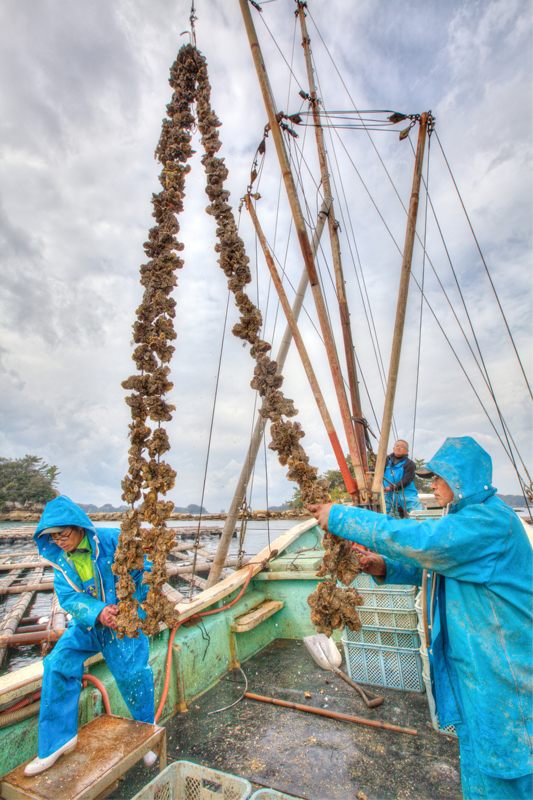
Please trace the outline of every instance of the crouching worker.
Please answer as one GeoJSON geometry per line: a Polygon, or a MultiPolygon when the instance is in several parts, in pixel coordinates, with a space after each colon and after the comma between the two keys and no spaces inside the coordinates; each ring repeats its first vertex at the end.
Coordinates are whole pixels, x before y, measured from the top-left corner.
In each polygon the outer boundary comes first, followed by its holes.
{"type": "Polygon", "coordinates": [[[421,521],[393,518],[358,508],[326,504],[308,507],[322,527],[333,534],[362,544],[375,552],[362,556],[363,569],[386,583],[421,585],[422,569],[430,570],[427,595],[430,641],[428,647],[432,683],[440,725],[455,725],[459,741],[462,791],[467,800],[530,800],[533,795],[531,746],[532,720],[531,668],[533,651],[532,626],[533,553],[527,535],[517,515],[494,494],[491,457],[470,437],[448,438],[426,467],[433,478],[432,489],[439,504],[449,510],[441,519],[421,521]]]}
{"type": "MultiPolygon", "coordinates": [[[[148,638],[140,631],[138,638],[118,638],[115,632],[117,610],[114,574],[111,570],[120,531],[110,528],[95,528],[85,512],[65,496],[59,496],[46,505],[34,535],[39,552],[54,568],[54,587],[60,606],[72,616],[72,622],[44,661],[38,735],[38,756],[25,767],[25,775],[35,775],[51,767],[62,754],[74,749],[77,742],[78,707],[84,663],[87,658],[101,652],[134,719],[149,723],[154,723],[154,696],[152,671],[148,663],[149,649],[148,638]]],[[[136,599],[143,600],[149,588],[142,583],[144,571],[131,572],[137,586],[136,599]]],[[[156,753],[150,752],[143,758],[148,767],[156,761],[156,753]]]]}

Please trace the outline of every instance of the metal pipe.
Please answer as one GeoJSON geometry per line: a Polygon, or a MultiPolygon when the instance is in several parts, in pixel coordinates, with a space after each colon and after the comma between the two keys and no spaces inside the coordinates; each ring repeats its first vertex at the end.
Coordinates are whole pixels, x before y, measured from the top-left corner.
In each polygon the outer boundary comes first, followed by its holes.
{"type": "Polygon", "coordinates": [[[310,706],[246,692],[243,696],[248,699],[314,714],[342,721],[346,721],[370,727],[382,729],[416,736],[418,733],[417,729],[406,728],[389,723],[376,720],[371,720],[357,716],[327,710],[316,707],[310,706]]]}
{"type": "Polygon", "coordinates": [[[430,116],[429,112],[424,112],[420,117],[418,139],[404,247],[394,329],[392,343],[391,354],[379,444],[372,487],[372,491],[376,493],[381,492],[390,432],[397,381],[405,319],[412,260],[413,248],[416,231],[416,224],[426,136],[430,116]]]}

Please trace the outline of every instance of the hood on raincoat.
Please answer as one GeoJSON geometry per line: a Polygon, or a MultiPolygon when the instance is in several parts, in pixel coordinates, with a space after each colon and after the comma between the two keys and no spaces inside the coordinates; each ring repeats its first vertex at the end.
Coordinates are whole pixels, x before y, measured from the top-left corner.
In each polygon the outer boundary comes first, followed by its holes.
{"type": "Polygon", "coordinates": [[[471,436],[447,438],[444,443],[426,465],[428,470],[443,478],[453,491],[454,497],[452,505],[454,510],[458,510],[457,506],[462,506],[477,502],[482,502],[495,493],[496,489],[491,485],[492,477],[492,461],[490,456],[471,436]]]}
{"type": "Polygon", "coordinates": [[[62,552],[58,545],[54,543],[47,529],[71,525],[84,528],[90,534],[89,539],[96,537],[96,531],[92,522],[86,513],[68,497],[63,494],[46,504],[34,534],[34,538],[40,554],[46,558],[55,561],[53,556],[58,552],[62,552]]]}

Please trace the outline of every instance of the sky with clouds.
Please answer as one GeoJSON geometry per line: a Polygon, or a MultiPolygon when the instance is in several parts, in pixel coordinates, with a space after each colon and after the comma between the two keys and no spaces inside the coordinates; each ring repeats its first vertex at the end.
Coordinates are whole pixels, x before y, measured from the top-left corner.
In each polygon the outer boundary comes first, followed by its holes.
{"type": "MultiPolygon", "coordinates": [[[[153,157],[169,92],[168,69],[188,35],[190,3],[179,0],[4,0],[0,7],[0,74],[3,109],[0,121],[0,456],[12,458],[35,453],[61,469],[59,488],[78,502],[120,503],[120,481],[126,471],[128,412],[120,382],[131,373],[131,327],[141,294],[138,277],[159,169],[153,157]]],[[[497,304],[444,160],[444,153],[452,169],[526,370],[531,376],[532,64],[532,10],[523,0],[409,1],[399,4],[384,0],[313,2],[307,18],[321,97],[325,109],[390,109],[412,114],[431,109],[438,123],[425,173],[435,214],[427,213],[427,260],[416,244],[412,271],[420,284],[423,270],[427,296],[455,350],[455,357],[426,306],[423,314],[414,456],[429,458],[446,435],[474,435],[494,458],[495,485],[503,492],[518,492],[516,475],[463,373],[464,368],[500,432],[492,399],[453,316],[468,325],[450,266],[454,265],[498,403],[527,466],[532,440],[529,396],[497,304]],[[450,296],[449,305],[438,287],[436,273],[450,296]]],[[[181,235],[186,263],[176,288],[178,337],[172,366],[174,419],[168,426],[178,478],[172,497],[178,506],[201,502],[211,512],[227,508],[247,449],[256,399],[249,386],[253,361],[230,331],[238,316],[231,300],[224,334],[227,290],[214,253],[214,222],[204,212],[203,172],[197,156],[189,179],[181,235]]],[[[361,367],[363,408],[374,431],[380,420],[384,393],[356,277],[364,280],[386,370],[388,363],[405,223],[413,163],[412,145],[391,133],[329,128],[326,132],[356,348],[361,367]]],[[[207,58],[233,204],[255,276],[249,292],[265,310],[265,332],[277,348],[283,326],[248,217],[238,210],[266,118],[237,0],[196,0],[196,43],[207,58]]],[[[308,87],[292,0],[276,0],[253,12],[278,108],[291,114],[308,108],[297,92],[308,87]]],[[[258,216],[286,274],[289,299],[303,269],[270,137],[259,184],[258,216]]],[[[311,461],[321,472],[336,466],[296,353],[290,353],[285,370],[285,393],[296,401],[311,461]]],[[[413,441],[420,293],[412,283],[395,413],[396,433],[413,441]]],[[[305,214],[311,231],[321,202],[312,127],[302,126],[288,144],[307,198],[305,214]]],[[[252,507],[281,503],[293,493],[274,457],[261,453],[255,474],[252,507]]],[[[341,432],[324,351],[313,323],[313,300],[307,297],[301,325],[329,407],[341,432]]],[[[324,236],[318,259],[334,330],[340,332],[329,275],[330,252],[324,236]]],[[[425,198],[423,193],[418,233],[424,236],[425,198]]]]}

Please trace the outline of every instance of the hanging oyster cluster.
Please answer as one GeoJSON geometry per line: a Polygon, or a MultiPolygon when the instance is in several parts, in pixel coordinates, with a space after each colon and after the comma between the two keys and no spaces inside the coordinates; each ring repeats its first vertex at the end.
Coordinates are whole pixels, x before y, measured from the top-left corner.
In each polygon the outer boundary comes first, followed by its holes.
{"type": "Polygon", "coordinates": [[[186,176],[190,169],[187,162],[193,153],[191,142],[196,123],[204,150],[202,161],[207,177],[206,192],[210,202],[207,210],[216,220],[218,262],[226,276],[241,317],[233,329],[234,334],[248,342],[256,364],[251,384],[264,401],[260,413],[271,421],[272,440],[269,447],[277,452],[281,463],[288,466],[288,477],[299,485],[304,505],[328,500],[327,483],[317,479],[317,469],[311,466],[300,441],[304,434],[299,423],[288,419],[297,413],[292,400],[286,398],[280,388],[283,381],[276,364],[268,355],[271,345],[260,337],[262,315],[244,290],[251,277],[243,243],[239,236],[224,184],[228,172],[222,159],[216,155],[221,145],[217,129],[220,123],[210,104],[210,87],[205,59],[195,47],[186,44],[180,50],[170,72],[170,84],[173,89],[156,154],[163,167],[159,177],[163,190],[153,196],[153,215],[156,221],[144,246],[148,261],[140,270],[144,294],[133,329],[135,348],[133,358],[138,371],[121,384],[131,392],[126,399],[131,411],[129,469],[122,483],[123,499],[132,506],[122,522],[120,540],[113,569],[118,578],[117,595],[120,602],[117,623],[119,635],[135,636],[140,626],[148,635],[156,632],[161,621],[171,626],[175,620],[175,609],[162,593],[168,553],[174,544],[174,532],[165,525],[173,509],[173,503],[162,499],[174,485],[176,473],[161,457],[169,450],[168,436],[161,423],[170,421],[174,408],[165,398],[173,385],[169,378],[169,363],[173,353],[175,302],[170,294],[177,283],[175,271],[184,265],[179,253],[184,247],[176,238],[179,228],[176,216],[182,211],[186,176]],[[142,625],[139,618],[139,604],[134,595],[136,589],[133,571],[142,568],[145,554],[152,563],[152,570],[144,578],[149,587],[147,598],[142,604],[142,625]]]}
{"type": "Polygon", "coordinates": [[[323,539],[325,553],[316,576],[321,577],[328,576],[308,598],[308,603],[311,609],[311,620],[319,632],[330,636],[333,630],[347,627],[351,630],[358,630],[362,627],[356,608],[363,603],[362,599],[354,587],[346,588],[337,585],[338,580],[347,587],[361,571],[359,560],[358,551],[354,549],[352,543],[334,536],[329,533],[325,533],[323,539]]]}

